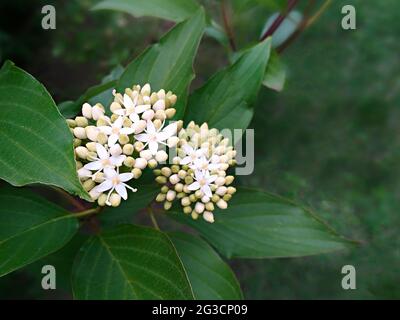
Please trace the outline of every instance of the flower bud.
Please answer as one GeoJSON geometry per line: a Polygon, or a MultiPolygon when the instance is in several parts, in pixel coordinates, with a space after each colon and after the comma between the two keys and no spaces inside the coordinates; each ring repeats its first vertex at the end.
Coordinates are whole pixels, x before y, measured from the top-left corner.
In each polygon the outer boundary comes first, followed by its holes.
{"type": "Polygon", "coordinates": [[[157,93],[153,92],[150,97],[150,102],[152,105],[156,103],[158,99],[157,93]]]}
{"type": "Polygon", "coordinates": [[[215,203],[219,201],[220,199],[220,197],[218,195],[214,194],[211,199],[211,201],[215,203]]]}
{"type": "Polygon", "coordinates": [[[88,124],[88,120],[84,117],[79,116],[75,118],[76,123],[78,127],[86,127],[88,124]]]}
{"type": "Polygon", "coordinates": [[[145,121],[149,121],[153,120],[154,116],[155,116],[155,112],[151,109],[147,110],[142,114],[142,119],[147,120],[145,121]]]}
{"type": "Polygon", "coordinates": [[[97,141],[97,137],[99,133],[99,130],[94,126],[87,126],[85,129],[86,135],[89,140],[93,141],[97,141]]]}
{"type": "Polygon", "coordinates": [[[170,168],[168,167],[163,167],[161,170],[161,174],[166,177],[170,177],[170,176],[172,172],[170,168]]]}
{"type": "Polygon", "coordinates": [[[147,161],[151,159],[152,159],[153,156],[152,155],[151,151],[147,149],[148,150],[144,150],[140,152],[140,157],[141,157],[147,160],[147,161]]]}
{"type": "Polygon", "coordinates": [[[223,196],[223,200],[228,201],[232,198],[232,195],[228,194],[226,194],[223,196]]]}
{"type": "Polygon", "coordinates": [[[87,179],[89,180],[84,181],[82,185],[83,185],[84,190],[88,192],[88,191],[92,190],[95,186],[95,182],[91,179],[87,179]]]}
{"type": "Polygon", "coordinates": [[[149,96],[151,92],[151,88],[150,83],[149,85],[148,83],[144,85],[140,92],[143,96],[149,96]]]}
{"type": "Polygon", "coordinates": [[[165,185],[161,187],[161,192],[163,193],[167,193],[169,190],[168,186],[165,185]]]}
{"type": "Polygon", "coordinates": [[[92,174],[90,170],[83,168],[81,168],[77,170],[78,176],[82,181],[88,179],[92,174]]]}
{"type": "Polygon", "coordinates": [[[139,121],[135,123],[132,127],[134,128],[135,132],[135,134],[139,134],[139,133],[143,132],[147,125],[146,121],[144,120],[139,120],[139,121]]]}
{"type": "Polygon", "coordinates": [[[191,203],[190,199],[188,198],[190,197],[185,197],[181,199],[181,205],[184,207],[189,206],[191,203]]]}
{"type": "Polygon", "coordinates": [[[173,118],[176,113],[176,109],[172,108],[168,108],[170,109],[165,110],[165,114],[168,119],[169,119],[173,118]]]}
{"type": "Polygon", "coordinates": [[[181,192],[183,191],[183,184],[181,183],[177,183],[174,188],[176,192],[180,193],[181,192]]]}
{"type": "Polygon", "coordinates": [[[231,195],[234,195],[232,194],[236,193],[236,188],[231,186],[230,185],[227,189],[227,193],[231,195]]]}
{"type": "Polygon", "coordinates": [[[94,181],[97,183],[101,183],[105,180],[104,175],[104,173],[102,172],[97,172],[94,176],[94,181]]]}
{"type": "Polygon", "coordinates": [[[164,203],[164,210],[166,210],[166,211],[170,209],[172,206],[172,202],[167,201],[165,202],[164,203]]]}
{"type": "Polygon", "coordinates": [[[133,154],[134,148],[132,144],[126,144],[124,145],[122,150],[125,155],[129,155],[129,156],[133,154]]]}
{"type": "Polygon", "coordinates": [[[71,119],[68,119],[66,120],[69,127],[71,128],[75,128],[77,125],[75,120],[71,119]]]}
{"type": "Polygon", "coordinates": [[[80,146],[82,142],[80,139],[74,138],[73,141],[73,146],[76,147],[80,146]]]}
{"type": "Polygon", "coordinates": [[[128,136],[129,135],[124,134],[120,134],[119,137],[119,139],[118,140],[121,145],[124,145],[130,142],[128,141],[130,140],[128,136]]]}
{"type": "Polygon", "coordinates": [[[86,144],[86,148],[90,151],[92,152],[96,152],[96,143],[94,142],[90,142],[86,144]]]}
{"type": "Polygon", "coordinates": [[[161,99],[157,101],[153,106],[153,110],[156,111],[161,110],[165,110],[165,100],[161,99]]]}
{"type": "Polygon", "coordinates": [[[177,100],[177,96],[174,94],[169,97],[168,98],[172,107],[173,106],[176,104],[177,100]]]}
{"type": "Polygon", "coordinates": [[[76,138],[80,139],[82,140],[87,138],[85,128],[81,127],[75,127],[73,130],[73,132],[76,138]]]}
{"type": "Polygon", "coordinates": [[[120,205],[121,201],[121,197],[120,195],[116,193],[112,193],[109,200],[109,205],[110,205],[114,207],[118,207],[120,205]]]}
{"type": "Polygon", "coordinates": [[[226,179],[225,183],[226,185],[230,185],[234,180],[234,176],[233,176],[229,175],[231,176],[226,176],[225,181],[226,179]]]}
{"type": "Polygon", "coordinates": [[[76,161],[76,169],[78,170],[82,168],[83,166],[82,162],[78,161],[76,161]]]}
{"type": "Polygon", "coordinates": [[[163,176],[159,176],[155,178],[155,181],[160,184],[166,184],[167,180],[167,178],[163,176]]]}
{"type": "Polygon", "coordinates": [[[206,203],[205,207],[207,211],[214,211],[214,204],[211,202],[207,202],[209,203],[206,203]]]}
{"type": "Polygon", "coordinates": [[[124,118],[123,123],[123,127],[127,127],[129,128],[131,127],[133,123],[132,122],[129,118],[124,118]]]}
{"type": "Polygon", "coordinates": [[[134,168],[131,172],[133,175],[134,179],[136,179],[140,178],[140,177],[142,174],[142,170],[141,170],[138,168],[134,168]]]}
{"type": "Polygon", "coordinates": [[[204,195],[201,199],[201,200],[203,203],[207,203],[211,200],[210,199],[208,196],[204,195]]]}
{"type": "Polygon", "coordinates": [[[183,208],[183,212],[186,214],[190,214],[192,212],[192,208],[189,206],[187,206],[183,208]]]}
{"type": "Polygon", "coordinates": [[[205,211],[203,215],[204,220],[210,223],[214,223],[214,216],[212,212],[206,211],[205,211]]]}
{"type": "Polygon", "coordinates": [[[134,144],[134,149],[138,152],[142,151],[144,147],[144,144],[140,141],[136,141],[134,144]]]}
{"type": "Polygon", "coordinates": [[[75,153],[77,156],[78,157],[82,159],[86,159],[88,155],[88,151],[89,152],[87,148],[82,146],[80,146],[75,149],[75,153]]]}
{"type": "Polygon", "coordinates": [[[104,194],[101,194],[97,200],[99,206],[103,206],[102,207],[106,205],[107,195],[103,193],[104,194]]]}
{"type": "Polygon", "coordinates": [[[161,163],[166,161],[168,158],[168,154],[163,150],[161,150],[156,153],[155,158],[157,161],[157,162],[161,163]]]}
{"type": "Polygon", "coordinates": [[[147,160],[143,158],[137,158],[135,161],[135,168],[141,169],[142,170],[146,168],[147,164],[147,160]]]}
{"type": "Polygon", "coordinates": [[[176,174],[174,174],[170,176],[169,179],[169,180],[173,185],[178,183],[180,180],[178,175],[176,174]]]}
{"type": "Polygon", "coordinates": [[[84,103],[82,107],[82,114],[85,118],[90,119],[92,119],[92,108],[90,104],[86,103],[84,103]]]}
{"type": "Polygon", "coordinates": [[[107,143],[108,141],[108,139],[105,133],[101,132],[99,132],[97,136],[97,142],[103,145],[107,143]]]}
{"type": "Polygon", "coordinates": [[[203,212],[205,208],[204,204],[200,202],[197,202],[194,209],[198,214],[204,213],[203,212]]]}
{"type": "Polygon", "coordinates": [[[100,117],[97,121],[96,123],[97,127],[103,126],[107,126],[108,125],[108,121],[106,119],[108,118],[104,117],[100,117]]]}
{"type": "Polygon", "coordinates": [[[120,145],[118,144],[116,144],[112,146],[109,151],[112,156],[117,156],[121,155],[122,151],[122,149],[120,145]]]}
{"type": "Polygon", "coordinates": [[[198,214],[194,211],[192,211],[191,215],[192,219],[197,220],[199,216],[199,214],[198,214]]]}
{"type": "Polygon", "coordinates": [[[157,93],[157,97],[158,95],[159,99],[165,99],[166,94],[164,89],[159,90],[157,93]]]}
{"type": "Polygon", "coordinates": [[[172,190],[169,190],[166,195],[166,199],[171,202],[175,199],[176,195],[176,192],[172,190]]]}
{"type": "Polygon", "coordinates": [[[130,168],[134,167],[135,163],[135,159],[133,157],[129,156],[124,160],[124,165],[128,167],[129,168],[130,168]]]}
{"type": "Polygon", "coordinates": [[[148,166],[151,170],[152,169],[156,168],[158,164],[156,160],[154,159],[150,159],[148,162],[148,166]]]}
{"type": "Polygon", "coordinates": [[[163,121],[166,119],[166,114],[164,110],[157,110],[155,114],[155,118],[160,120],[163,121]]]}
{"type": "Polygon", "coordinates": [[[163,193],[159,193],[156,197],[155,201],[158,202],[164,202],[166,198],[166,195],[163,193]]]}
{"type": "Polygon", "coordinates": [[[227,207],[228,206],[226,201],[222,199],[221,199],[217,201],[216,204],[220,209],[226,209],[227,207]]]}
{"type": "Polygon", "coordinates": [[[228,189],[224,186],[221,186],[217,188],[215,193],[220,196],[224,196],[226,194],[227,190],[228,189]]]}
{"type": "Polygon", "coordinates": [[[162,124],[162,121],[158,119],[155,119],[153,122],[154,126],[157,130],[161,128],[162,124]]]}

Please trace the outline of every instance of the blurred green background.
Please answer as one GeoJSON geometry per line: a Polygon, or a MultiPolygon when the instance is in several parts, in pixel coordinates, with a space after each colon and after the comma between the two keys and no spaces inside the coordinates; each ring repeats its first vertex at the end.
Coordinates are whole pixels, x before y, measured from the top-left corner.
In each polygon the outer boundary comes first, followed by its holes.
{"type": "MultiPolygon", "coordinates": [[[[281,94],[262,87],[256,107],[256,115],[250,127],[255,129],[256,144],[255,171],[253,175],[240,178],[240,184],[258,187],[286,196],[311,207],[343,235],[360,241],[361,245],[352,251],[303,258],[264,260],[235,260],[230,262],[241,283],[246,299],[371,299],[400,298],[400,186],[399,177],[400,141],[399,112],[400,94],[400,18],[400,2],[396,0],[375,1],[371,0],[335,1],[315,24],[304,32],[281,56],[289,72],[285,89],[281,94]],[[341,7],[346,4],[353,4],[357,11],[357,29],[345,31],[341,27],[341,7]],[[341,286],[341,267],[348,264],[354,265],[357,272],[357,290],[343,290],[341,286]]],[[[118,64],[125,65],[148,45],[156,41],[173,24],[158,19],[148,18],[136,19],[126,14],[107,11],[91,12],[90,7],[97,1],[29,1],[13,0],[0,3],[0,62],[10,59],[42,81],[58,102],[77,99],[89,86],[96,84],[118,64]],[[57,29],[49,31],[41,29],[41,7],[45,4],[54,4],[57,10],[57,29]]],[[[265,21],[276,9],[266,1],[233,1],[233,21],[238,43],[241,48],[257,40],[265,21]]],[[[21,272],[14,273],[0,280],[0,298],[49,298],[49,294],[40,289],[40,269],[33,273],[34,265],[21,272]]],[[[195,64],[197,76],[192,88],[197,87],[216,71],[228,63],[227,51],[214,40],[204,37],[195,64]]],[[[216,19],[220,19],[218,2],[210,0],[202,2],[216,19]]],[[[56,298],[69,298],[68,294],[60,293],[56,298]]],[[[69,281],[61,279],[61,286],[69,281]]]]}

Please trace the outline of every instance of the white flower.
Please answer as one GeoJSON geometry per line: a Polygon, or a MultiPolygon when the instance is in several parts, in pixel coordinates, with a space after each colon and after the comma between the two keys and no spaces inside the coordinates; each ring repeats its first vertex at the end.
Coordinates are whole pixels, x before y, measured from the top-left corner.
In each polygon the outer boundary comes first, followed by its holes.
{"type": "Polygon", "coordinates": [[[188,144],[186,144],[182,146],[182,150],[188,155],[181,160],[180,159],[180,164],[183,165],[193,165],[196,159],[198,159],[202,157],[206,154],[206,150],[204,149],[195,149],[188,144]]]}
{"type": "Polygon", "coordinates": [[[217,176],[215,175],[210,175],[209,171],[202,171],[196,170],[195,173],[195,179],[196,181],[189,185],[188,188],[189,190],[194,191],[199,189],[207,196],[211,198],[212,194],[210,186],[217,178],[217,176]]]}
{"type": "MultiPolygon", "coordinates": [[[[110,152],[105,149],[101,144],[97,143],[96,146],[97,158],[94,159],[97,161],[90,162],[83,167],[84,169],[89,170],[95,170],[100,171],[107,168],[112,168],[121,166],[126,157],[125,155],[121,155],[122,150],[119,148],[120,151],[118,155],[118,153],[113,152],[113,155],[110,155],[110,152]]],[[[112,149],[116,149],[118,148],[114,148],[112,149]]]]}
{"type": "Polygon", "coordinates": [[[204,156],[201,156],[201,157],[194,160],[192,165],[190,165],[190,168],[194,170],[204,170],[211,171],[218,170],[220,167],[217,157],[212,156],[211,161],[204,156]]]}
{"type": "Polygon", "coordinates": [[[108,139],[108,143],[109,147],[113,146],[118,140],[119,139],[119,135],[122,134],[128,135],[134,133],[134,129],[133,128],[129,128],[123,127],[124,118],[122,117],[118,117],[118,119],[113,123],[109,122],[109,126],[100,126],[99,129],[104,133],[109,136],[108,139]]]}
{"type": "Polygon", "coordinates": [[[106,205],[112,205],[109,201],[111,195],[114,190],[125,200],[128,198],[126,187],[136,193],[137,189],[131,187],[125,183],[133,178],[133,173],[123,173],[119,174],[119,170],[117,167],[117,171],[111,168],[104,168],[105,177],[105,181],[95,187],[96,191],[100,193],[110,190],[107,196],[106,205]]]}
{"type": "Polygon", "coordinates": [[[114,113],[120,116],[124,116],[128,117],[133,121],[135,121],[137,115],[142,113],[147,110],[151,108],[151,104],[141,105],[137,105],[138,97],[137,95],[133,100],[132,100],[130,96],[126,94],[124,94],[123,99],[123,104],[125,108],[118,109],[114,111],[114,113]]]}
{"type": "Polygon", "coordinates": [[[158,152],[158,145],[159,143],[167,145],[164,141],[168,140],[171,136],[176,135],[177,127],[177,123],[175,122],[163,128],[163,124],[157,131],[152,121],[147,121],[147,126],[145,130],[146,133],[135,135],[135,139],[145,143],[145,148],[148,144],[150,152],[154,155],[158,152]]]}

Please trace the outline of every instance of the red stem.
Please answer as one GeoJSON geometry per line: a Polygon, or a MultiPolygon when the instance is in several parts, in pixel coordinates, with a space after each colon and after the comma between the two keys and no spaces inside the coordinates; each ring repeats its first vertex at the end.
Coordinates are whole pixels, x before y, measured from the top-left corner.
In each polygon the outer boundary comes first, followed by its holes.
{"type": "Polygon", "coordinates": [[[298,0],[288,0],[288,4],[286,9],[284,13],[280,13],[273,23],[272,24],[264,34],[261,38],[261,41],[265,40],[268,37],[272,35],[277,30],[284,20],[289,12],[295,7],[298,2],[298,0]]]}

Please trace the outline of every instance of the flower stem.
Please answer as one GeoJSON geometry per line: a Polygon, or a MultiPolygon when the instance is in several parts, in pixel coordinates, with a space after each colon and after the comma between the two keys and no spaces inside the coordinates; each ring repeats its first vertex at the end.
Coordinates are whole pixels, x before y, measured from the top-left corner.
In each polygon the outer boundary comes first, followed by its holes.
{"type": "Polygon", "coordinates": [[[231,24],[231,23],[227,8],[226,0],[222,0],[221,3],[221,10],[223,21],[225,31],[228,37],[229,43],[232,50],[232,51],[236,51],[236,46],[234,34],[231,24]]]}
{"type": "Polygon", "coordinates": [[[100,212],[102,208],[103,207],[96,207],[98,208],[93,208],[76,213],[71,214],[71,216],[78,218],[80,218],[92,215],[100,212]]]}
{"type": "Polygon", "coordinates": [[[149,215],[153,225],[155,229],[160,230],[159,226],[156,219],[153,211],[151,207],[149,206],[147,209],[149,215]]]}

